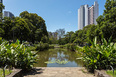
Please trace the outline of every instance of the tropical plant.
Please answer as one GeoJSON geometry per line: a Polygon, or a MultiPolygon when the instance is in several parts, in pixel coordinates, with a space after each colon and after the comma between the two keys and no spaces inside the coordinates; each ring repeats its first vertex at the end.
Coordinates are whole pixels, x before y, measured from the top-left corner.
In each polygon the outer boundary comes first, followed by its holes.
{"type": "Polygon", "coordinates": [[[102,45],[98,44],[97,43],[97,36],[94,41],[90,43],[93,45],[89,46],[85,46],[83,52],[83,60],[85,63],[85,65],[89,71],[93,72],[95,68],[96,69],[108,69],[106,68],[110,65],[114,67],[115,67],[116,63],[116,42],[114,45],[111,41],[111,37],[108,41],[108,43],[105,39],[104,37],[102,40],[102,45]]]}
{"type": "Polygon", "coordinates": [[[24,70],[30,70],[33,66],[34,63],[36,63],[36,56],[37,58],[36,54],[27,49],[22,43],[21,45],[17,39],[17,42],[15,43],[10,44],[6,41],[1,44],[0,45],[0,67],[5,67],[6,65],[11,66],[16,68],[20,68],[24,70]]]}

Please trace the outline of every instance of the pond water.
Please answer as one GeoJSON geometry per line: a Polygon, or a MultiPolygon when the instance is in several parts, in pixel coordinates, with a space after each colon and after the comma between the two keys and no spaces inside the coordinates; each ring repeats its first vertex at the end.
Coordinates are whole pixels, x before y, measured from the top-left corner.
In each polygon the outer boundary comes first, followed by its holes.
{"type": "Polygon", "coordinates": [[[57,48],[53,48],[55,49],[50,49],[46,51],[38,52],[39,57],[37,63],[33,66],[36,67],[82,67],[83,66],[83,62],[80,60],[75,58],[79,58],[81,56],[75,52],[70,51],[65,49],[57,48]],[[64,64],[60,64],[56,62],[55,64],[54,60],[55,62],[55,60],[64,61],[68,62],[64,64]],[[45,62],[54,62],[54,63],[47,63],[45,62]]]}

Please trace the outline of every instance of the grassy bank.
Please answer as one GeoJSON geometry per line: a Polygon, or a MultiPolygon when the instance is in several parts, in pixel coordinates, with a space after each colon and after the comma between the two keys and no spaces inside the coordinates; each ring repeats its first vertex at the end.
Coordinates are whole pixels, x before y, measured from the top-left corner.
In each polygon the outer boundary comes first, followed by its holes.
{"type": "Polygon", "coordinates": [[[28,49],[32,51],[42,51],[52,48],[54,48],[54,45],[49,45],[48,43],[44,43],[40,42],[41,43],[35,44],[32,46],[27,46],[28,49]]]}
{"type": "Polygon", "coordinates": [[[116,77],[116,70],[114,70],[114,74],[113,76],[113,71],[111,70],[109,70],[105,72],[107,73],[107,74],[111,76],[116,77]]]}
{"type": "MultiPolygon", "coordinates": [[[[8,74],[12,73],[11,69],[9,72],[9,70],[5,70],[5,76],[10,75],[8,74]]],[[[4,77],[3,74],[3,69],[0,69],[0,77],[4,77]]]]}

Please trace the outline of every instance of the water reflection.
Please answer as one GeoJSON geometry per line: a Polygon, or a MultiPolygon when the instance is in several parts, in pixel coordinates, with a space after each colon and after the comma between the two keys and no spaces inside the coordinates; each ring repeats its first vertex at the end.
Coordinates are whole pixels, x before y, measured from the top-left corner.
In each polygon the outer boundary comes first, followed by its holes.
{"type": "Polygon", "coordinates": [[[83,64],[81,60],[79,60],[75,59],[81,56],[79,55],[75,52],[67,51],[69,50],[58,48],[54,48],[56,49],[50,49],[46,51],[38,52],[39,56],[37,63],[38,64],[33,65],[36,67],[79,67],[83,66],[83,64]],[[62,60],[69,61],[68,63],[64,64],[52,63],[54,64],[47,64],[44,62],[49,61],[54,61],[55,60],[58,59],[62,61],[62,60]]]}

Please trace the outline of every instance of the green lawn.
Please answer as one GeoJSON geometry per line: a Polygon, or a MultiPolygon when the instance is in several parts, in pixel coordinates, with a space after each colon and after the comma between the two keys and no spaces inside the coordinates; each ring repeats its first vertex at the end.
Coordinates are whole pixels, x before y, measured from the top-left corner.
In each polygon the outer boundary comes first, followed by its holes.
{"type": "MultiPolygon", "coordinates": [[[[4,70],[0,69],[0,77],[3,77],[3,71],[4,70]]],[[[11,70],[9,73],[9,70],[5,70],[5,75],[9,75],[11,71],[12,72],[11,70]]]]}
{"type": "Polygon", "coordinates": [[[115,77],[116,77],[116,70],[114,70],[114,76],[113,75],[113,71],[112,70],[109,70],[105,72],[111,76],[115,77]]]}

